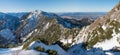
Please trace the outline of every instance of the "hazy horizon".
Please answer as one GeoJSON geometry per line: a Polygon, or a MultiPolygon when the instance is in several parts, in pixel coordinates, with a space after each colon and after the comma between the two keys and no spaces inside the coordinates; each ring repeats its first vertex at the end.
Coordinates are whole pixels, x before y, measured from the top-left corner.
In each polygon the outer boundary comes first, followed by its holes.
{"type": "Polygon", "coordinates": [[[1,0],[0,5],[0,12],[27,12],[35,10],[40,10],[48,12],[108,12],[120,1],[118,0],[1,0]]]}

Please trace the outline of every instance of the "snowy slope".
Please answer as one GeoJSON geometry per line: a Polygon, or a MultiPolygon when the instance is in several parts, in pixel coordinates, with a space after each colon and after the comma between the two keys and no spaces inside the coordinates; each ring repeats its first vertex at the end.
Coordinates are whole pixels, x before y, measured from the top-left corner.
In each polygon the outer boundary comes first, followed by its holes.
{"type": "Polygon", "coordinates": [[[117,39],[120,37],[120,33],[116,34],[115,31],[116,30],[113,30],[113,34],[111,35],[114,37],[109,40],[106,40],[102,42],[99,42],[93,46],[95,47],[99,47],[103,49],[104,50],[109,50],[116,46],[120,46],[120,45],[117,39]]]}
{"type": "Polygon", "coordinates": [[[46,49],[44,50],[48,50],[48,49],[52,50],[56,50],[58,53],[58,55],[70,55],[58,45],[57,44],[55,45],[46,45],[41,42],[37,42],[35,41],[31,43],[29,47],[29,49],[33,49],[35,47],[40,46],[44,48],[46,49]]]}
{"type": "Polygon", "coordinates": [[[77,44],[71,47],[68,51],[69,54],[72,55],[106,55],[104,51],[101,49],[97,48],[93,48],[89,50],[87,50],[83,47],[85,47],[82,43],[78,43],[80,44],[77,44]]]}
{"type": "Polygon", "coordinates": [[[46,53],[40,52],[33,50],[22,50],[22,46],[18,46],[20,47],[10,48],[0,48],[0,55],[38,55],[42,54],[43,55],[48,55],[46,53]]]}
{"type": "Polygon", "coordinates": [[[73,46],[67,51],[66,52],[57,45],[53,45],[49,46],[50,45],[45,45],[45,44],[34,41],[34,43],[33,41],[29,47],[30,48],[32,48],[28,50],[24,50],[23,51],[22,46],[17,47],[13,48],[0,48],[0,55],[41,55],[39,54],[45,55],[49,55],[47,53],[39,52],[35,50],[32,49],[36,46],[40,46],[45,48],[45,50],[49,49],[58,51],[58,54],[61,55],[119,55],[120,53],[120,52],[115,52],[109,51],[105,52],[105,51],[99,48],[93,48],[89,50],[85,50],[82,44],[78,44],[73,46]]]}

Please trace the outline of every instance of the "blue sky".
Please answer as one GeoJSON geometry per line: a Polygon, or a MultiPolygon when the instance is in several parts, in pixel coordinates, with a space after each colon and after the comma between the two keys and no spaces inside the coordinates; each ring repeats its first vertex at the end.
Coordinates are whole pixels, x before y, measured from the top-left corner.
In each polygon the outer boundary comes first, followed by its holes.
{"type": "Polygon", "coordinates": [[[107,12],[111,10],[119,1],[120,0],[0,0],[0,12],[22,12],[27,11],[25,12],[36,10],[42,10],[48,12],[107,12]]]}

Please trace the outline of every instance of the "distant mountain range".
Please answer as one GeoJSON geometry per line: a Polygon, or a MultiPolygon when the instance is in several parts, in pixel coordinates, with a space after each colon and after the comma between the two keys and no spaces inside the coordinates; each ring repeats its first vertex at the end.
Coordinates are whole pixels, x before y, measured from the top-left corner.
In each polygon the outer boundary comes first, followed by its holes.
{"type": "Polygon", "coordinates": [[[77,20],[81,19],[86,18],[94,19],[94,20],[105,15],[107,12],[68,12],[64,13],[55,13],[58,15],[62,17],[71,17],[75,19],[79,19],[77,20]]]}

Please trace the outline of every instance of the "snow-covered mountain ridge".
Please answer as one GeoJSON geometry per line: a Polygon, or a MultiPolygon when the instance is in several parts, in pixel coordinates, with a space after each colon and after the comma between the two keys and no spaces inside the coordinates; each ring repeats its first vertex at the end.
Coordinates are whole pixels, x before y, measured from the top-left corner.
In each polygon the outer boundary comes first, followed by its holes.
{"type": "MultiPolygon", "coordinates": [[[[42,11],[38,10],[34,10],[36,11],[21,13],[1,13],[0,15],[1,19],[0,17],[1,24],[0,29],[1,27],[1,33],[0,35],[2,39],[3,37],[3,40],[1,40],[1,43],[6,43],[5,45],[8,46],[6,45],[13,44],[13,45],[16,44],[14,45],[18,44],[23,43],[32,37],[37,36],[38,36],[38,37],[42,35],[42,36],[46,36],[49,37],[45,34],[49,31],[50,31],[52,32],[47,34],[50,35],[51,35],[51,36],[56,34],[60,34],[55,36],[59,37],[55,40],[57,41],[58,39],[62,39],[67,38],[67,40],[69,36],[69,38],[73,38],[73,36],[77,35],[80,30],[78,29],[80,28],[87,25],[91,24],[94,21],[87,19],[78,20],[70,19],[64,19],[57,15],[53,13],[49,13],[42,11]],[[58,30],[56,31],[54,32],[56,33],[53,32],[56,28],[58,30]],[[11,40],[10,42],[8,38],[11,38],[11,40]],[[10,36],[11,36],[15,38],[12,39],[10,36]],[[8,35],[10,34],[10,35],[9,37],[8,35]],[[52,28],[53,30],[50,29],[52,28]],[[9,29],[9,33],[8,31],[9,29]],[[7,40],[9,41],[6,41],[7,40]],[[2,42],[3,41],[5,42],[2,42]]],[[[5,46],[3,45],[2,45],[3,48],[5,46]]],[[[53,39],[52,44],[54,41],[53,39]]],[[[72,43],[72,40],[71,41],[72,43]]]]}
{"type": "Polygon", "coordinates": [[[119,55],[120,53],[120,15],[120,3],[114,8],[106,15],[97,19],[94,23],[91,24],[91,22],[89,23],[87,21],[90,21],[86,19],[85,19],[78,21],[79,20],[63,19],[62,18],[53,13],[49,13],[35,10],[36,11],[29,12],[21,17],[16,17],[9,15],[5,15],[4,13],[0,13],[1,15],[0,17],[1,23],[0,38],[1,38],[0,40],[4,40],[4,41],[1,41],[1,47],[3,47],[6,45],[8,47],[14,47],[20,45],[22,46],[19,48],[1,49],[0,54],[2,55],[6,55],[7,52],[9,54],[7,55],[12,55],[16,54],[17,55],[30,55],[30,53],[33,55],[72,55],[119,55]],[[14,22],[9,22],[14,18],[19,21],[16,23],[14,22]],[[89,24],[84,24],[83,25],[83,21],[84,21],[87,20],[86,22],[89,24]],[[6,44],[4,46],[3,42],[6,44]],[[6,19],[5,20],[5,21],[2,20],[6,19]],[[86,27],[83,27],[84,25],[86,27]],[[8,18],[11,17],[13,18],[8,18]],[[83,28],[81,29],[82,26],[83,28]],[[17,27],[16,25],[17,24],[17,27]],[[89,26],[86,26],[87,25],[89,26]]]}

